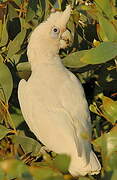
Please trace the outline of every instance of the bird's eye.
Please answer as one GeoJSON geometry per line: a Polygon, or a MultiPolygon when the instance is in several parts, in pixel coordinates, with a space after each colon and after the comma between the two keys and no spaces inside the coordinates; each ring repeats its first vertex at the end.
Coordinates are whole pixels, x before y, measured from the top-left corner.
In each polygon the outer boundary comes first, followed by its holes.
{"type": "Polygon", "coordinates": [[[51,37],[56,38],[57,38],[60,31],[61,30],[57,27],[53,27],[51,31],[51,37]]]}
{"type": "Polygon", "coordinates": [[[52,29],[54,33],[59,33],[60,32],[59,28],[55,27],[52,29]]]}

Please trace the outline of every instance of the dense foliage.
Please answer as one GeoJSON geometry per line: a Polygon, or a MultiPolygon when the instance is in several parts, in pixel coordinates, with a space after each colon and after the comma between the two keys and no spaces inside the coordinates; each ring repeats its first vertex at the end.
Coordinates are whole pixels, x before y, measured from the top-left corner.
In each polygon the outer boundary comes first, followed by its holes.
{"type": "Polygon", "coordinates": [[[73,38],[73,43],[71,47],[65,50],[59,52],[65,66],[69,68],[81,81],[84,87],[91,112],[92,120],[92,143],[99,159],[102,164],[102,169],[100,174],[96,176],[79,177],[79,180],[117,180],[117,128],[116,124],[117,116],[117,91],[116,93],[117,83],[116,75],[117,67],[117,0],[0,0],[0,180],[66,180],[75,179],[68,174],[68,169],[70,158],[65,155],[57,155],[53,152],[49,152],[41,149],[42,145],[30,131],[25,122],[22,116],[17,97],[17,91],[19,80],[22,78],[28,79],[31,73],[30,66],[27,61],[26,48],[31,31],[50,14],[51,8],[55,8],[59,10],[65,9],[66,4],[71,4],[73,8],[72,14],[67,28],[71,31],[73,38]]]}

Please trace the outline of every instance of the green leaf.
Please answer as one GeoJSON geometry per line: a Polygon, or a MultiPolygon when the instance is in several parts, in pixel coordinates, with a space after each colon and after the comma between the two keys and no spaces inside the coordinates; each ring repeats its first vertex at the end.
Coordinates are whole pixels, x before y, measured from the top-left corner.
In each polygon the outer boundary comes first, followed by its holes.
{"type": "Polygon", "coordinates": [[[70,157],[64,154],[60,154],[62,155],[57,155],[53,161],[54,166],[62,172],[65,173],[69,172],[68,171],[69,166],[70,162],[70,157]]]}
{"type": "Polygon", "coordinates": [[[10,160],[5,160],[0,162],[0,168],[4,170],[7,175],[8,179],[22,178],[27,175],[30,177],[31,177],[30,173],[27,166],[21,161],[14,159],[8,159],[10,160]]]}
{"type": "Polygon", "coordinates": [[[26,80],[30,77],[31,73],[31,66],[29,62],[22,62],[24,63],[19,63],[17,66],[17,68],[18,74],[21,79],[25,79],[26,80]]]}
{"type": "Polygon", "coordinates": [[[8,3],[8,19],[12,21],[12,19],[18,17],[18,14],[16,10],[12,5],[11,3],[8,3]]]}
{"type": "Polygon", "coordinates": [[[68,67],[75,68],[81,67],[85,66],[89,64],[98,64],[106,62],[117,56],[117,43],[115,42],[104,42],[102,43],[98,46],[95,48],[93,48],[89,50],[84,50],[77,52],[71,54],[67,56],[63,59],[63,64],[68,67]]]}
{"type": "Polygon", "coordinates": [[[64,179],[60,172],[59,172],[55,169],[50,168],[52,167],[31,167],[30,170],[31,173],[35,179],[36,180],[64,180],[64,179]]]}
{"type": "Polygon", "coordinates": [[[97,112],[97,107],[95,105],[91,104],[89,108],[90,108],[90,112],[91,110],[94,114],[95,113],[99,115],[98,110],[97,112]]]}
{"type": "Polygon", "coordinates": [[[97,26],[97,33],[100,40],[101,41],[108,41],[108,39],[106,35],[103,27],[102,26],[101,27],[99,23],[97,26]]]}
{"type": "Polygon", "coordinates": [[[103,176],[102,180],[116,180],[117,178],[117,170],[113,170],[115,171],[108,171],[104,173],[104,178],[103,176]]]}
{"type": "Polygon", "coordinates": [[[0,55],[0,63],[4,61],[4,60],[1,54],[0,55]]]}
{"type": "Polygon", "coordinates": [[[79,177],[79,179],[77,180],[92,180],[90,178],[86,177],[79,177]]]}
{"type": "Polygon", "coordinates": [[[109,157],[108,161],[109,163],[110,168],[111,166],[111,169],[116,170],[117,170],[117,152],[113,152],[109,157]]]}
{"type": "Polygon", "coordinates": [[[113,13],[112,9],[111,2],[110,0],[94,0],[97,8],[101,13],[102,11],[102,14],[105,14],[108,18],[112,20],[113,18],[113,13]]]}
{"type": "Polygon", "coordinates": [[[23,28],[21,32],[15,37],[13,41],[10,41],[9,45],[8,46],[8,52],[7,57],[10,58],[19,51],[23,42],[26,35],[26,29],[23,28]]]}
{"type": "Polygon", "coordinates": [[[31,153],[32,151],[32,155],[36,155],[34,156],[38,155],[39,151],[41,147],[41,144],[35,140],[31,138],[23,136],[14,136],[16,135],[12,136],[13,138],[13,142],[16,144],[20,144],[23,149],[25,153],[31,153]]]}
{"type": "Polygon", "coordinates": [[[3,24],[1,18],[0,20],[0,39],[1,41],[2,34],[3,24]]]}
{"type": "Polygon", "coordinates": [[[6,45],[8,41],[8,37],[7,26],[7,22],[4,22],[3,26],[1,39],[0,42],[0,47],[3,46],[5,46],[6,45]]]}
{"type": "Polygon", "coordinates": [[[117,42],[104,42],[102,43],[98,46],[95,48],[89,49],[91,50],[86,51],[83,57],[80,58],[81,62],[89,64],[97,64],[104,63],[112,59],[113,57],[114,59],[117,55],[117,42]]]}
{"type": "Polygon", "coordinates": [[[109,42],[110,41],[117,41],[117,29],[116,31],[115,27],[112,22],[107,19],[101,15],[98,15],[99,21],[99,23],[101,27],[99,34],[99,35],[103,37],[104,35],[105,34],[109,42]],[[102,28],[102,33],[101,31],[102,28]]]}
{"type": "MultiPolygon", "coordinates": [[[[4,101],[6,100],[3,88],[2,87],[0,83],[0,99],[4,101]]],[[[4,61],[3,57],[0,55],[0,63],[4,61]]]]}
{"type": "Polygon", "coordinates": [[[22,54],[18,54],[20,53],[16,54],[15,54],[10,58],[12,62],[14,62],[16,64],[19,62],[22,54]]]}
{"type": "Polygon", "coordinates": [[[20,5],[22,1],[23,0],[15,0],[15,2],[19,7],[20,5]]]}
{"type": "Polygon", "coordinates": [[[99,147],[105,151],[105,155],[108,155],[115,151],[116,151],[117,143],[116,138],[117,140],[117,126],[116,126],[108,133],[104,133],[106,134],[101,135],[101,137],[97,138],[93,143],[94,145],[101,146],[99,147]]]}
{"type": "Polygon", "coordinates": [[[88,50],[84,50],[82,51],[77,52],[73,53],[72,53],[64,58],[63,60],[63,64],[68,67],[75,68],[86,66],[87,64],[83,62],[81,62],[81,58],[85,55],[86,52],[88,52],[88,50]]]}
{"type": "Polygon", "coordinates": [[[32,20],[35,16],[36,14],[37,9],[38,11],[37,4],[38,4],[37,1],[29,1],[28,5],[28,9],[25,20],[27,21],[25,22],[28,22],[32,20]]]}
{"type": "Polygon", "coordinates": [[[36,15],[40,18],[42,18],[44,14],[43,8],[40,4],[40,6],[38,6],[38,8],[36,12],[36,15]]]}
{"type": "Polygon", "coordinates": [[[8,104],[3,104],[5,103],[0,100],[0,122],[4,123],[2,122],[4,122],[7,128],[11,128],[15,130],[14,122],[13,122],[9,112],[8,109],[8,104]]]}
{"type": "MultiPolygon", "coordinates": [[[[117,178],[117,169],[113,171],[111,178],[111,180],[116,180],[117,178]]],[[[107,180],[106,178],[105,180],[107,180]]]]}
{"type": "Polygon", "coordinates": [[[28,12],[27,10],[26,19],[25,17],[26,22],[28,22],[32,20],[35,16],[35,11],[33,10],[29,7],[28,12]]]}
{"type": "Polygon", "coordinates": [[[24,119],[20,109],[17,108],[12,106],[12,109],[11,116],[13,120],[15,127],[16,128],[18,128],[21,124],[22,123],[24,122],[24,119]]]}
{"type": "Polygon", "coordinates": [[[104,169],[108,171],[108,170],[112,170],[114,166],[115,169],[115,165],[112,166],[111,164],[112,160],[112,157],[110,157],[114,154],[112,153],[116,153],[117,145],[117,126],[115,126],[111,131],[102,135],[94,141],[93,142],[94,146],[96,146],[99,150],[99,147],[101,152],[103,163],[104,169]],[[110,158],[110,162],[109,160],[110,158]]]}
{"type": "Polygon", "coordinates": [[[0,168],[0,180],[5,180],[5,175],[4,171],[0,168]]]}
{"type": "Polygon", "coordinates": [[[103,104],[101,108],[101,110],[102,110],[104,114],[111,123],[115,123],[117,120],[117,101],[113,101],[112,99],[105,96],[103,96],[102,99],[103,104]]]}
{"type": "Polygon", "coordinates": [[[5,126],[1,125],[0,126],[0,140],[4,138],[11,130],[6,128],[5,126]]]}
{"type": "Polygon", "coordinates": [[[4,96],[5,97],[1,96],[0,97],[4,102],[8,103],[8,101],[11,95],[13,87],[13,83],[12,76],[7,66],[0,60],[0,91],[2,91],[2,93],[4,96]]]}

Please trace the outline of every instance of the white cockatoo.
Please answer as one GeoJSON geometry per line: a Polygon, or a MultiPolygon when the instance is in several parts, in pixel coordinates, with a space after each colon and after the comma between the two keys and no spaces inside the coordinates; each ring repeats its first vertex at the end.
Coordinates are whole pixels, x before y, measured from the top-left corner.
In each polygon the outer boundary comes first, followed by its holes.
{"type": "Polygon", "coordinates": [[[66,37],[68,33],[66,29],[66,25],[70,17],[71,7],[67,6],[63,12],[59,12],[51,13],[47,20],[42,23],[33,31],[29,41],[28,48],[27,52],[29,61],[31,65],[32,73],[28,81],[20,80],[18,94],[21,108],[23,115],[27,123],[31,130],[36,136],[48,149],[53,151],[59,154],[63,153],[67,154],[71,157],[71,161],[69,167],[69,172],[74,176],[84,175],[89,174],[98,174],[101,168],[100,164],[96,156],[92,150],[90,142],[91,136],[91,129],[90,116],[87,103],[82,86],[78,79],[68,70],[64,67],[59,56],[59,49],[67,46],[67,41],[66,37]]]}

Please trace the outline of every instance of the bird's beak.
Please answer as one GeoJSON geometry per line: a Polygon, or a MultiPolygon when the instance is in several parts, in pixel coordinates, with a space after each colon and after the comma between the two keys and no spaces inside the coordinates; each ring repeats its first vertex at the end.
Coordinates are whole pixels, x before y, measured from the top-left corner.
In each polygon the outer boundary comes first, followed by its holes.
{"type": "Polygon", "coordinates": [[[61,35],[60,40],[60,49],[64,49],[71,45],[73,41],[72,36],[69,30],[65,30],[61,35]]]}

